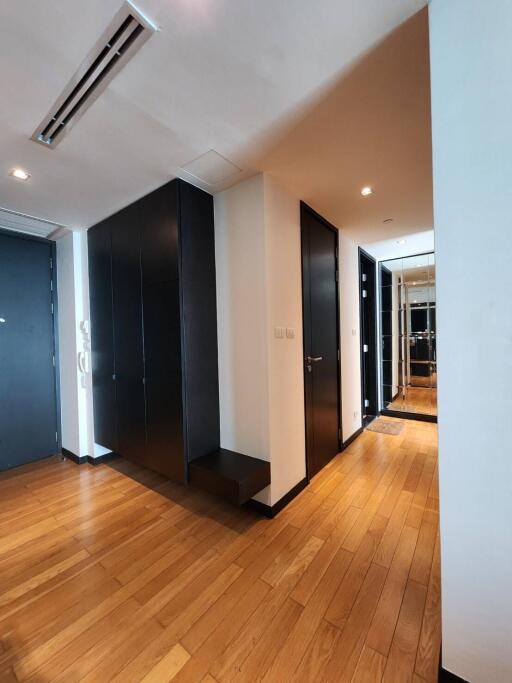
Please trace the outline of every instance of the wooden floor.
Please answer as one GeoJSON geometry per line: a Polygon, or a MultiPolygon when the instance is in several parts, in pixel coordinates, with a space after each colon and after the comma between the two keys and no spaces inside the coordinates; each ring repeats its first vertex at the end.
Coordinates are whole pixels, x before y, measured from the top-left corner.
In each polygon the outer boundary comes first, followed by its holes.
{"type": "Polygon", "coordinates": [[[274,520],[266,520],[249,511],[232,508],[192,490],[172,484],[123,461],[93,467],[55,458],[0,474],[0,682],[175,681],[211,683],[229,681],[339,681],[435,682],[440,642],[440,602],[436,428],[433,424],[408,422],[399,437],[367,431],[336,459],[274,520]]]}
{"type": "Polygon", "coordinates": [[[406,398],[401,395],[388,405],[388,409],[392,410],[396,410],[429,415],[437,415],[437,388],[413,387],[412,386],[407,388],[406,398]]]}

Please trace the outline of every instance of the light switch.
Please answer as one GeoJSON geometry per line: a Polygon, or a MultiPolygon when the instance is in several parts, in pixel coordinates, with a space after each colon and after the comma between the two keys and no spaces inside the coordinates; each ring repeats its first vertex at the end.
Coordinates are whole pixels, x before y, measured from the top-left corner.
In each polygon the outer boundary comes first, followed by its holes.
{"type": "Polygon", "coordinates": [[[275,338],[280,339],[284,338],[285,334],[285,328],[281,327],[275,327],[274,332],[274,334],[275,338]]]}
{"type": "Polygon", "coordinates": [[[286,338],[290,339],[294,339],[295,337],[295,332],[294,328],[286,328],[286,338]]]}

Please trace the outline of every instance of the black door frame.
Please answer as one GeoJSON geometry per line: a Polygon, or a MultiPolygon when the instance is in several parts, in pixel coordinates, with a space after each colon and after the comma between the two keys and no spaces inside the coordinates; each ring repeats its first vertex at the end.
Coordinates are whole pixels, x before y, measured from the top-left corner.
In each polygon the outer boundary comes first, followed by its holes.
{"type": "Polygon", "coordinates": [[[300,201],[301,250],[301,273],[303,337],[302,360],[304,391],[305,440],[305,451],[306,481],[310,482],[310,467],[308,455],[308,446],[310,439],[308,424],[306,371],[305,364],[306,350],[305,346],[306,334],[306,317],[305,313],[306,307],[305,302],[310,298],[309,287],[304,277],[304,250],[305,244],[304,215],[308,213],[320,222],[335,235],[336,244],[336,324],[338,348],[337,377],[338,421],[339,428],[338,435],[338,449],[340,453],[343,447],[342,434],[342,407],[341,384],[340,314],[339,295],[339,232],[337,228],[304,202],[300,201]]]}
{"type": "Polygon", "coordinates": [[[365,421],[366,408],[365,404],[366,384],[366,371],[365,354],[373,356],[373,378],[370,377],[370,381],[373,385],[374,401],[375,401],[374,412],[371,414],[374,419],[379,413],[378,371],[377,336],[377,260],[362,248],[358,247],[359,300],[360,328],[360,363],[361,385],[361,422],[363,429],[371,420],[365,421]],[[370,342],[368,352],[364,351],[365,338],[363,333],[364,327],[364,305],[362,271],[362,260],[364,259],[372,263],[374,270],[373,293],[372,300],[374,331],[370,338],[370,342]]]}
{"type": "Polygon", "coordinates": [[[54,372],[55,384],[56,433],[57,431],[56,454],[60,454],[62,450],[61,404],[60,387],[60,367],[59,346],[58,323],[58,298],[57,275],[56,241],[0,227],[0,234],[24,240],[38,242],[46,244],[50,247],[52,276],[53,288],[52,292],[53,312],[53,346],[55,362],[54,372]]]}
{"type": "MultiPolygon", "coordinates": [[[[381,407],[379,414],[390,417],[433,423],[437,423],[438,419],[437,415],[433,415],[394,410],[381,407]]],[[[377,277],[377,284],[379,292],[379,313],[381,308],[382,286],[381,277],[382,269],[387,261],[397,260],[394,258],[379,261],[379,265],[377,277]]],[[[435,250],[417,253],[395,258],[412,258],[434,254],[435,256],[435,250]]],[[[382,362],[382,335],[379,344],[379,362],[382,362]]],[[[379,387],[379,401],[382,401],[382,380],[379,387]]],[[[436,331],[437,329],[437,320],[436,322],[436,331]]]]}

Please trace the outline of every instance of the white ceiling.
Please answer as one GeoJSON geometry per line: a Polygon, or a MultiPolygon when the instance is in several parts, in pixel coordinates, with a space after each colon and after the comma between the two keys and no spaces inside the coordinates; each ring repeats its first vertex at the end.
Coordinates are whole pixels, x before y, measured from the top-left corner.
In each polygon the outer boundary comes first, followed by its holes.
{"type": "Polygon", "coordinates": [[[396,235],[390,239],[380,241],[362,245],[366,251],[378,261],[383,260],[395,259],[433,252],[435,248],[434,239],[434,230],[430,230],[412,234],[401,235],[398,239],[396,235]]]}
{"type": "Polygon", "coordinates": [[[425,0],[273,0],[139,0],[136,6],[160,27],[53,151],[29,140],[32,133],[122,3],[118,0],[28,0],[0,3],[0,76],[3,102],[0,111],[0,206],[75,228],[87,227],[177,175],[188,176],[179,169],[212,149],[243,170],[209,189],[214,192],[260,170],[268,170],[339,226],[355,231],[364,241],[396,232],[431,228],[430,134],[428,112],[428,53],[426,19],[424,12],[394,31],[425,5],[425,0]],[[28,183],[14,180],[7,172],[18,165],[33,173],[28,183]],[[376,195],[363,201],[358,193],[360,185],[374,184],[376,195]],[[380,222],[387,216],[396,218],[390,230],[380,222]]]}

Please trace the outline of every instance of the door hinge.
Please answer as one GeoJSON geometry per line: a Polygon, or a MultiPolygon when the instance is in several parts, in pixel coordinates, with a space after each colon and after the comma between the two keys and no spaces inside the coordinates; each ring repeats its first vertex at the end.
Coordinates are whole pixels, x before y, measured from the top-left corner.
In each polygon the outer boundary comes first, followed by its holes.
{"type": "Polygon", "coordinates": [[[369,407],[370,403],[368,399],[365,399],[364,402],[364,406],[365,408],[369,407]]]}
{"type": "Polygon", "coordinates": [[[338,347],[337,354],[337,358],[339,362],[340,360],[340,350],[338,347]]]}
{"type": "Polygon", "coordinates": [[[52,301],[51,303],[51,313],[53,317],[54,314],[54,305],[52,301]]]}
{"type": "Polygon", "coordinates": [[[362,290],[362,298],[367,298],[367,290],[362,290]]]}
{"type": "Polygon", "coordinates": [[[337,269],[335,273],[335,279],[337,283],[339,280],[339,272],[337,269]]]}
{"type": "Polygon", "coordinates": [[[50,289],[53,293],[53,280],[50,280],[50,289]]]}
{"type": "Polygon", "coordinates": [[[340,427],[338,430],[338,436],[340,442],[342,439],[342,432],[340,427]]]}
{"type": "Polygon", "coordinates": [[[55,355],[53,355],[52,358],[53,367],[55,367],[56,363],[55,365],[55,355]]]}
{"type": "Polygon", "coordinates": [[[53,259],[51,256],[49,260],[50,262],[50,269],[53,269],[53,259]]]}
{"type": "Polygon", "coordinates": [[[363,347],[363,352],[366,353],[369,351],[369,348],[367,344],[364,344],[363,347]]]}
{"type": "Polygon", "coordinates": [[[362,281],[365,282],[367,281],[367,276],[364,272],[362,275],[362,281]]]}
{"type": "Polygon", "coordinates": [[[56,430],[55,435],[56,443],[58,443],[58,433],[56,430]]]}
{"type": "Polygon", "coordinates": [[[115,381],[116,381],[116,374],[112,374],[112,380],[115,381]]]}

